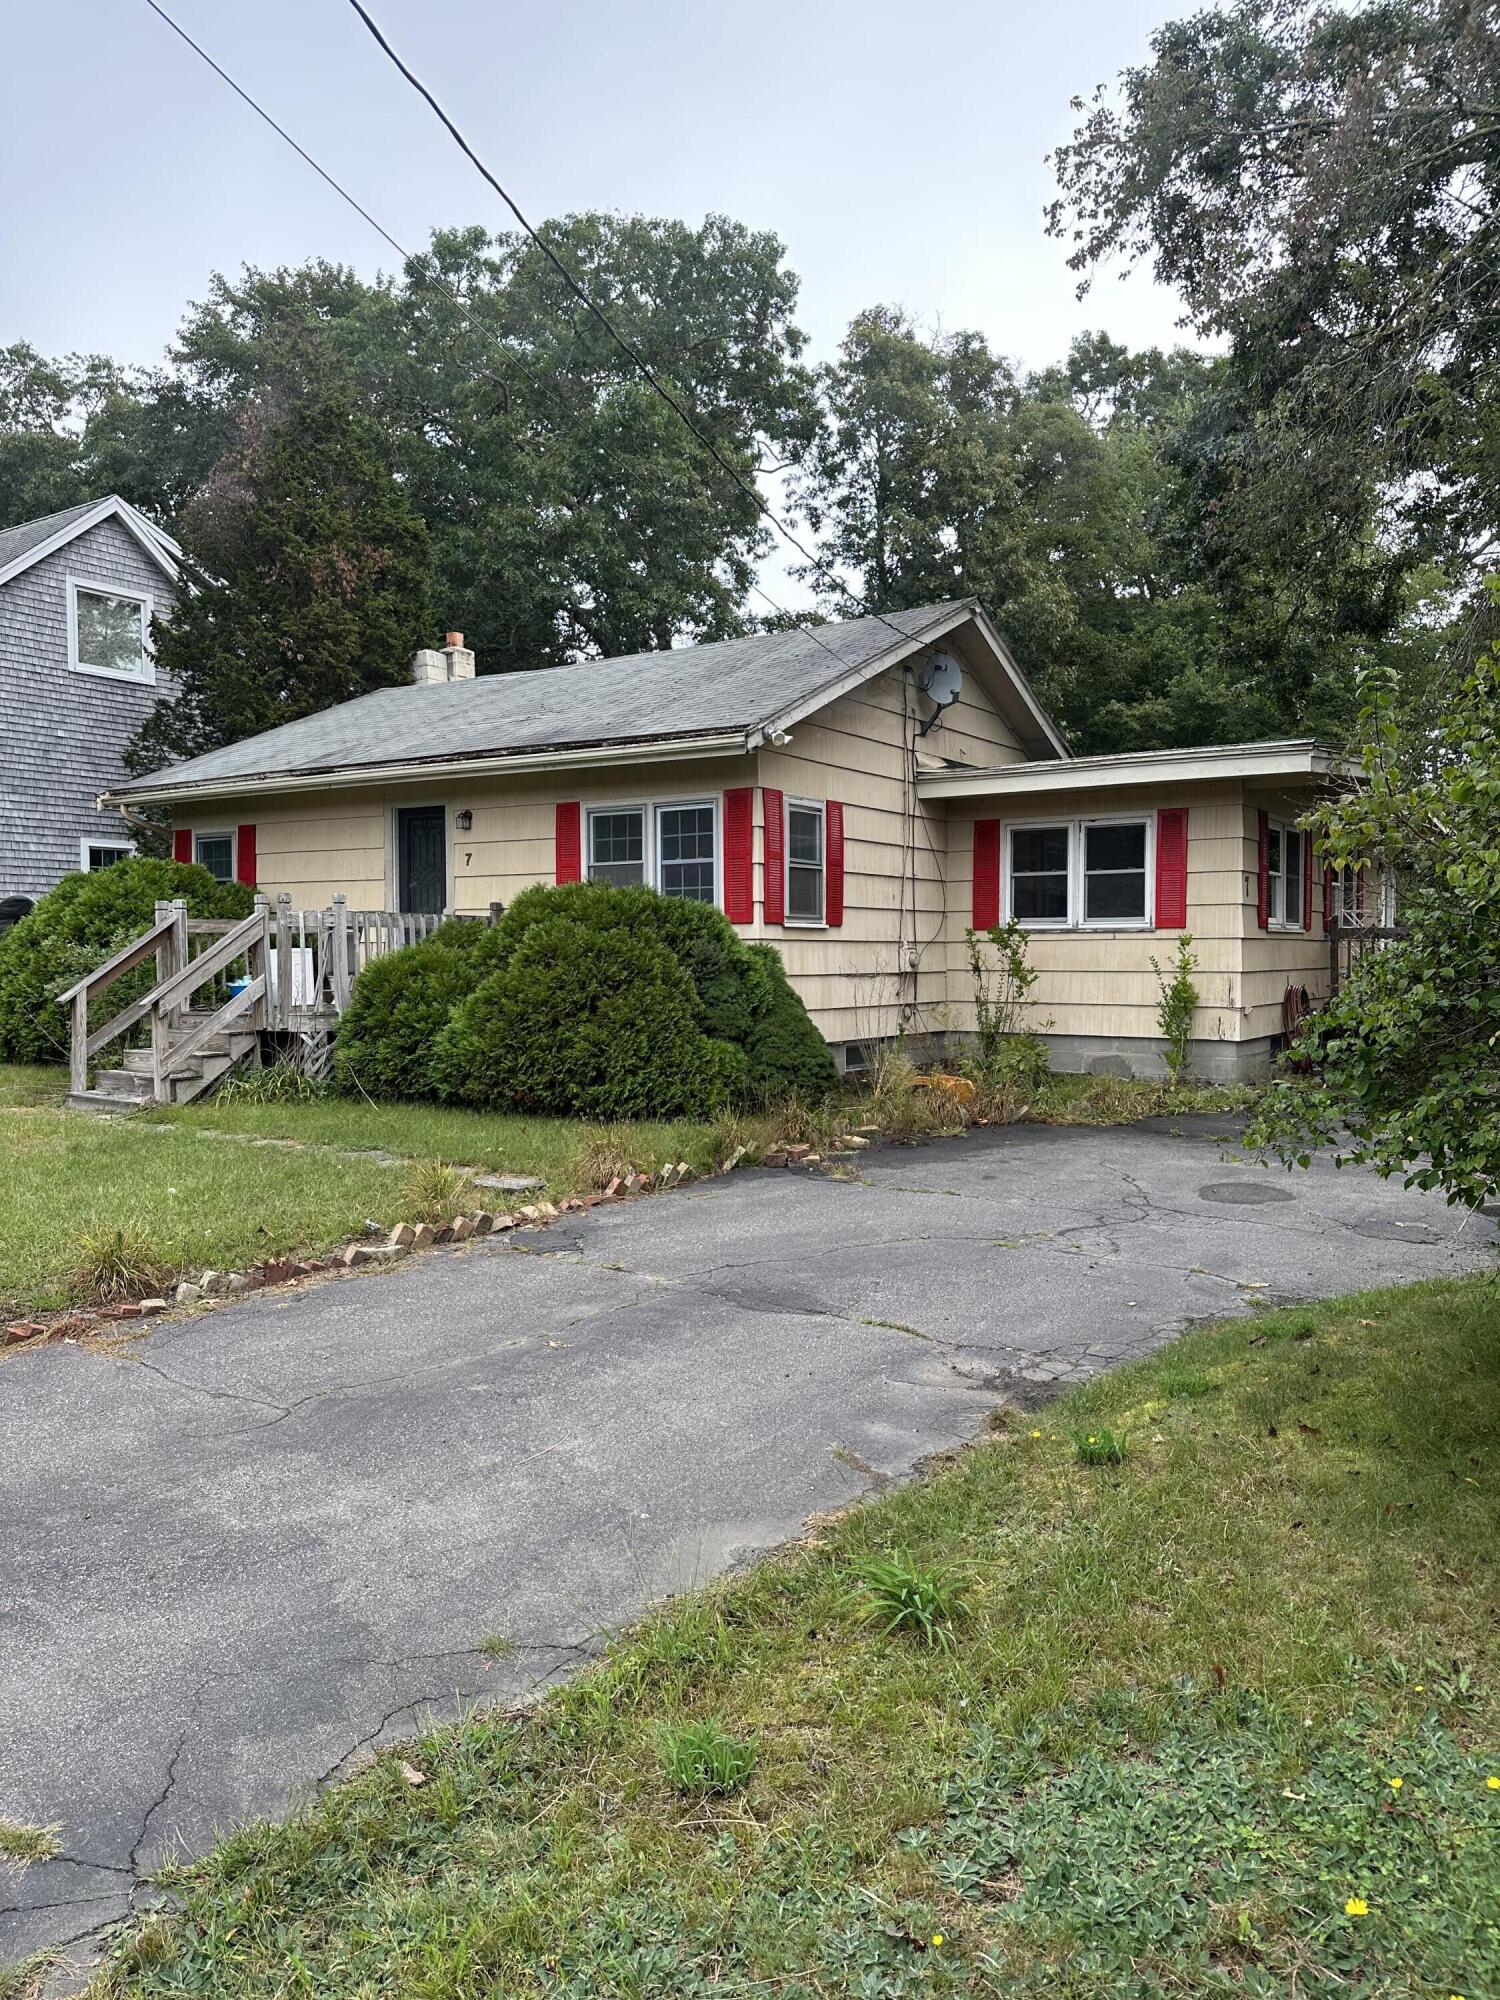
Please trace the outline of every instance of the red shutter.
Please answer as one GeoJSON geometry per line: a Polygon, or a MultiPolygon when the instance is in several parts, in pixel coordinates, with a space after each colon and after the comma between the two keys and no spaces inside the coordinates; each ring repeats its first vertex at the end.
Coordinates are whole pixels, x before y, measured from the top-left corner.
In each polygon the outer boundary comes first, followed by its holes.
{"type": "Polygon", "coordinates": [[[783,793],[778,789],[762,788],[764,823],[764,869],[763,898],[764,918],[767,923],[780,924],[784,922],[785,900],[784,809],[783,793]]]}
{"type": "Polygon", "coordinates": [[[581,805],[577,801],[556,803],[555,879],[558,884],[577,882],[581,879],[582,868],[581,831],[581,805]]]}
{"type": "Polygon", "coordinates": [[[240,824],[236,830],[236,877],[242,883],[254,887],[257,882],[257,829],[255,824],[240,824]]]}
{"type": "Polygon", "coordinates": [[[1311,905],[1313,873],[1312,856],[1313,841],[1305,830],[1302,837],[1303,875],[1302,908],[1303,928],[1310,934],[1313,928],[1311,905]]]}
{"type": "Polygon", "coordinates": [[[1269,817],[1267,811],[1259,810],[1257,814],[1258,868],[1257,915],[1258,927],[1264,930],[1269,928],[1270,916],[1269,829],[1269,817]]]}
{"type": "Polygon", "coordinates": [[[844,824],[842,803],[826,801],[825,808],[826,862],[825,899],[825,922],[828,927],[842,926],[844,914],[844,824]]]}
{"type": "Polygon", "coordinates": [[[1160,809],[1157,818],[1155,869],[1155,928],[1160,929],[1184,929],[1187,921],[1188,812],[1185,808],[1160,809]]]}
{"type": "Polygon", "coordinates": [[[1001,822],[997,820],[975,820],[973,830],[972,926],[975,930],[988,930],[1000,922],[1001,822]]]}
{"type": "MultiPolygon", "coordinates": [[[[1326,934],[1333,928],[1334,872],[1331,865],[1325,865],[1323,871],[1323,929],[1326,934]]],[[[1311,928],[1311,921],[1309,912],[1309,928],[1311,928]]]]}
{"type": "Polygon", "coordinates": [[[730,922],[749,925],[754,919],[753,870],[753,787],[727,789],[724,794],[724,912],[730,922]]]}
{"type": "Polygon", "coordinates": [[[193,861],[193,834],[191,828],[179,827],[174,830],[173,839],[173,858],[175,862],[189,864],[193,861]]]}

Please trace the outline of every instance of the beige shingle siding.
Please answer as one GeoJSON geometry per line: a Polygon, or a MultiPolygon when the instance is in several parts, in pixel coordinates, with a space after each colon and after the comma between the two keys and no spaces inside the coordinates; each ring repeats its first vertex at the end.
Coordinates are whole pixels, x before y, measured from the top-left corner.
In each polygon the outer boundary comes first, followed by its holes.
{"type": "Polygon", "coordinates": [[[169,611],[174,600],[171,582],[118,521],[110,518],[0,586],[0,896],[38,896],[79,865],[80,841],[126,841],[130,834],[119,814],[95,812],[95,796],[122,779],[124,746],[167,689],[160,675],[155,687],[76,673],[68,665],[66,578],[150,593],[158,615],[169,611]]]}

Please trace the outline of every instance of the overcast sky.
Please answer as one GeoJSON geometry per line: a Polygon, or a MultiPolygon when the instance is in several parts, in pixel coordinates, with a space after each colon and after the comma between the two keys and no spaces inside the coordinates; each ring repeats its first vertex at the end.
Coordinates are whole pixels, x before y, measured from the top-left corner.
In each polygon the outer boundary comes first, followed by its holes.
{"type": "MultiPolygon", "coordinates": [[[[1026,367],[1060,358],[1075,331],[1098,325],[1134,345],[1175,339],[1176,302],[1139,270],[1123,285],[1111,274],[1083,304],[1041,214],[1053,188],[1044,155],[1073,129],[1069,101],[1143,56],[1170,0],[775,0],[742,7],[717,0],[566,0],[520,6],[496,0],[374,0],[373,13],[533,219],[596,206],[698,219],[715,209],[780,234],[802,286],[799,316],[817,358],[831,354],[854,311],[877,302],[897,303],[949,330],[972,326],[1026,367]]],[[[329,257],[370,273],[394,263],[392,252],[138,0],[5,0],[8,78],[0,129],[0,343],[26,338],[43,351],[100,350],[134,362],[156,362],[211,271],[329,257]]],[[[436,225],[507,223],[496,200],[375,46],[345,0],[162,0],[170,12],[404,244],[421,245],[436,225]]]]}

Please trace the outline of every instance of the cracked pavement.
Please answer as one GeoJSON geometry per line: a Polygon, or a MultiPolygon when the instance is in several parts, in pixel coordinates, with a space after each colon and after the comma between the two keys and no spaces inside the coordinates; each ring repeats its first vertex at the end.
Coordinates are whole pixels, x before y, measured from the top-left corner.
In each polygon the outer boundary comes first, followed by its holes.
{"type": "Polygon", "coordinates": [[[757,1171],[565,1220],[545,1232],[422,1255],[384,1273],[251,1297],[199,1318],[167,1322],[110,1354],[56,1344],[0,1366],[0,1489],[9,1526],[0,1558],[0,1817],[60,1826],[61,1855],[21,1871],[0,1862],[0,1965],[48,1944],[84,1939],[152,1899],[151,1872],[249,1817],[280,1814],[369,1751],[472,1704],[522,1702],[574,1667],[643,1606],[798,1534],[808,1516],[882,1487],[926,1456],[972,1436],[1001,1395],[1030,1400],[1150,1348],[1191,1321],[1479,1267],[1493,1256],[1495,1224],[1355,1171],[1282,1175],[1244,1160],[1222,1122],[1185,1119],[1110,1130],[1020,1127],[857,1157],[853,1178],[757,1171]],[[487,1634],[512,1642],[504,1658],[481,1649],[487,1634]]]}

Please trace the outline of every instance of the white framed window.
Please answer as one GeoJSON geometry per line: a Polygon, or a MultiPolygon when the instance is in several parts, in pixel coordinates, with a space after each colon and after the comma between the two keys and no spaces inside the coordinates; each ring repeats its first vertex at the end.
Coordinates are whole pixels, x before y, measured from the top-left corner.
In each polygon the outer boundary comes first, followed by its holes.
{"type": "Polygon", "coordinates": [[[620,886],[642,885],[646,880],[646,809],[642,806],[612,806],[589,809],[587,816],[587,847],[586,870],[588,879],[620,886]]]}
{"type": "Polygon", "coordinates": [[[72,671],[109,678],[155,684],[155,668],[148,637],[153,602],[150,594],[69,576],[67,582],[68,658],[72,671]]]}
{"type": "Polygon", "coordinates": [[[1153,922],[1154,821],[1146,816],[1025,823],[1007,828],[1004,910],[1029,929],[1103,929],[1148,928],[1153,922]]]}
{"type": "Polygon", "coordinates": [[[656,884],[661,893],[670,897],[717,903],[717,809],[712,801],[660,803],[656,808],[656,884]]]}
{"type": "Polygon", "coordinates": [[[94,840],[84,837],[80,843],[80,868],[86,872],[96,872],[125,859],[132,857],[135,851],[133,844],[121,841],[94,840]]]}
{"type": "Polygon", "coordinates": [[[194,858],[198,865],[204,866],[217,882],[227,883],[235,880],[235,836],[231,830],[194,832],[194,858]]]}
{"type": "Polygon", "coordinates": [[[825,918],[825,873],[826,833],[824,805],[816,802],[789,800],[786,805],[786,878],[785,921],[789,924],[823,925],[825,918]]]}
{"type": "Polygon", "coordinates": [[[1268,827],[1269,920],[1272,929],[1305,930],[1307,913],[1303,908],[1304,878],[1304,842],[1307,837],[1301,830],[1284,822],[1271,820],[1268,827]]]}

